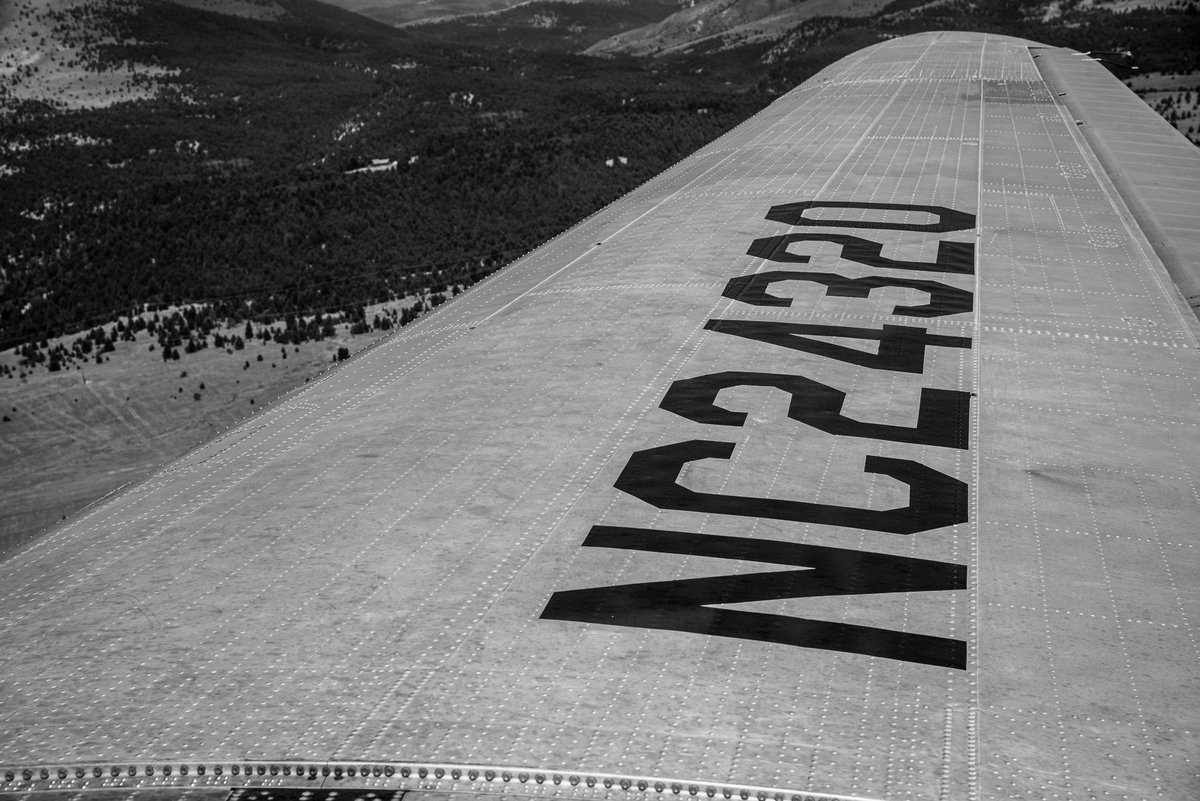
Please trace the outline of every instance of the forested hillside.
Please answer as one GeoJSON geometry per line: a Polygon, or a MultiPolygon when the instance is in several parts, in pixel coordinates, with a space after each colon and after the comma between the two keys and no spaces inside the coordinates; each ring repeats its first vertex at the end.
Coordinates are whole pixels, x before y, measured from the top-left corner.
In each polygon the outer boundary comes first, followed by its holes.
{"type": "Polygon", "coordinates": [[[268,320],[320,312],[352,316],[361,305],[422,290],[436,292],[471,283],[634,187],[757,110],[769,98],[675,70],[652,70],[643,63],[465,48],[350,20],[341,10],[286,0],[297,19],[278,21],[243,19],[152,1],[119,19],[125,39],[151,44],[100,47],[97,58],[118,63],[131,58],[179,70],[174,90],[154,100],[93,110],[57,112],[35,103],[18,103],[1,121],[6,170],[0,220],[4,281],[0,311],[0,346],[27,343],[111,321],[131,309],[185,302],[206,304],[216,318],[268,320]]]}

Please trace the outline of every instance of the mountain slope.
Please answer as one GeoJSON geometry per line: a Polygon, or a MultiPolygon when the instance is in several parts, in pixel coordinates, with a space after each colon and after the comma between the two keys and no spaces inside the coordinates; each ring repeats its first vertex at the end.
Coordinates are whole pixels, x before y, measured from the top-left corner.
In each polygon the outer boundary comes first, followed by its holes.
{"type": "Polygon", "coordinates": [[[106,63],[155,63],[172,76],[162,98],[71,115],[20,102],[0,122],[0,310],[0,344],[29,343],[111,320],[136,305],[213,301],[218,318],[344,312],[410,292],[470,283],[632,188],[756,110],[766,99],[713,79],[652,74],[637,63],[463,48],[308,0],[278,0],[286,17],[260,20],[149,0],[131,6],[116,19],[126,39],[96,51],[106,63]],[[351,173],[379,159],[389,170],[376,175],[351,173]]]}
{"type": "Polygon", "coordinates": [[[597,42],[630,30],[657,23],[679,9],[680,0],[528,0],[510,8],[487,13],[413,23],[405,28],[437,39],[465,45],[563,52],[575,52],[584,50],[597,42]]]}
{"type": "Polygon", "coordinates": [[[399,26],[424,20],[447,19],[459,16],[498,11],[527,2],[527,0],[337,0],[332,4],[386,23],[399,26]]]}
{"type": "Polygon", "coordinates": [[[660,22],[618,34],[591,46],[586,52],[591,55],[610,55],[620,53],[635,55],[663,55],[704,42],[714,37],[723,37],[730,41],[750,43],[772,38],[804,21],[820,16],[861,17],[875,14],[888,5],[889,0],[707,0],[692,7],[680,10],[660,22]]]}

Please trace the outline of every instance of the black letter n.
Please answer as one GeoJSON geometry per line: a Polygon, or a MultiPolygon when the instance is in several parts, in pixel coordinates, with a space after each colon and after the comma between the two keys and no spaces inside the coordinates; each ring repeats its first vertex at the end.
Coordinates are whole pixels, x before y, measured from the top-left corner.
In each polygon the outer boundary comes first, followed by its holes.
{"type": "Polygon", "coordinates": [[[851,624],[721,608],[713,605],[809,597],[883,593],[957,590],[966,589],[967,566],[847,549],[746,538],[620,527],[594,526],[582,545],[800,566],[804,569],[620,585],[558,592],[552,596],[540,618],[697,633],[865,655],[958,669],[966,668],[966,643],[960,640],[851,624]]]}

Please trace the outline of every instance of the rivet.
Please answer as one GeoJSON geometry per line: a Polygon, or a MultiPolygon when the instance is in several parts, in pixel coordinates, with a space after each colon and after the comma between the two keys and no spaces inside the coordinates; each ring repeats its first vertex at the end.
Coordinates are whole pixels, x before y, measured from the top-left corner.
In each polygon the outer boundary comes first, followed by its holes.
{"type": "Polygon", "coordinates": [[[385,776],[390,777],[394,775],[395,771],[394,767],[390,766],[384,767],[384,772],[385,776]]]}
{"type": "MultiPolygon", "coordinates": [[[[257,765],[257,772],[259,776],[264,775],[266,771],[265,766],[261,765],[257,765]]],[[[245,772],[249,773],[251,771],[248,765],[245,772]]]]}
{"type": "Polygon", "coordinates": [[[709,786],[705,788],[705,794],[710,798],[715,796],[716,792],[714,787],[709,786]]]}
{"type": "Polygon", "coordinates": [[[679,794],[683,788],[678,784],[674,782],[671,786],[671,790],[673,794],[679,794]]]}
{"type": "Polygon", "coordinates": [[[383,769],[377,765],[372,768],[372,773],[375,777],[379,777],[383,773],[383,769]]]}
{"type": "Polygon", "coordinates": [[[435,777],[439,779],[444,777],[445,773],[444,769],[439,767],[435,769],[434,773],[435,777]]]}
{"type": "Polygon", "coordinates": [[[282,767],[282,771],[284,776],[291,776],[291,767],[286,765],[282,767]]]}
{"type": "MultiPolygon", "coordinates": [[[[98,767],[94,767],[92,773],[94,778],[100,778],[103,774],[102,769],[98,767]]],[[[26,771],[26,779],[30,778],[29,771],[26,771]]]]}
{"type": "Polygon", "coordinates": [[[638,780],[637,785],[639,791],[645,791],[648,786],[647,782],[643,780],[638,780]]]}
{"type": "Polygon", "coordinates": [[[206,767],[202,765],[198,765],[196,769],[197,774],[203,776],[206,772],[206,767]]]}
{"type": "Polygon", "coordinates": [[[339,780],[343,777],[343,769],[339,766],[334,769],[334,777],[339,780]]]}
{"type": "Polygon", "coordinates": [[[544,774],[535,774],[535,779],[536,783],[540,784],[544,783],[546,778],[544,774]]]}
{"type": "Polygon", "coordinates": [[[494,780],[496,776],[495,772],[491,770],[487,770],[484,774],[484,779],[490,782],[494,780]]]}
{"type": "Polygon", "coordinates": [[[580,778],[576,775],[570,775],[569,778],[569,782],[572,786],[576,786],[580,783],[580,778]]]}
{"type": "Polygon", "coordinates": [[[215,765],[213,770],[215,775],[219,776],[223,775],[223,766],[219,765],[215,765]]]}
{"type": "Polygon", "coordinates": [[[511,781],[512,777],[511,773],[506,771],[501,774],[502,781],[506,782],[511,781]]]}
{"type": "Polygon", "coordinates": [[[27,769],[22,772],[23,780],[28,781],[32,779],[32,772],[27,769]]]}
{"type": "Polygon", "coordinates": [[[279,768],[275,765],[271,765],[269,768],[269,771],[272,776],[276,776],[279,772],[279,768]]]}
{"type": "Polygon", "coordinates": [[[620,780],[620,785],[622,789],[628,791],[632,784],[630,780],[626,778],[620,780]]]}
{"type": "Polygon", "coordinates": [[[44,768],[40,770],[40,777],[44,780],[49,778],[49,770],[44,768]]]}
{"type": "Polygon", "coordinates": [[[661,782],[655,782],[654,788],[656,792],[661,793],[665,790],[665,785],[661,782]]]}
{"type": "Polygon", "coordinates": [[[529,775],[523,772],[518,775],[518,780],[522,783],[528,783],[529,775]]]}
{"type": "Polygon", "coordinates": [[[153,776],[154,772],[154,768],[151,766],[145,766],[144,772],[146,776],[153,776]]]}
{"type": "Polygon", "coordinates": [[[11,771],[5,771],[5,781],[10,782],[14,781],[15,777],[14,773],[11,771]]]}
{"type": "Polygon", "coordinates": [[[321,771],[322,776],[327,777],[331,774],[331,769],[327,766],[322,766],[321,771]]]}
{"type": "Polygon", "coordinates": [[[172,768],[168,765],[162,767],[161,771],[164,776],[170,776],[172,772],[172,768]]]}
{"type": "Polygon", "coordinates": [[[552,777],[552,782],[556,785],[560,785],[563,779],[561,775],[555,773],[552,777]]]}
{"type": "Polygon", "coordinates": [[[424,767],[418,768],[418,776],[421,778],[426,778],[428,775],[428,770],[424,767]]]}
{"type": "Polygon", "coordinates": [[[585,781],[588,787],[594,787],[596,783],[596,779],[592,776],[588,776],[585,781]]]}
{"type": "Polygon", "coordinates": [[[188,773],[188,766],[184,765],[179,767],[179,772],[180,770],[180,775],[187,775],[188,773]]]}
{"type": "MultiPolygon", "coordinates": [[[[85,771],[81,768],[77,768],[75,772],[76,778],[83,778],[85,775],[85,771]]],[[[11,772],[6,773],[6,780],[11,782],[11,772]]]]}
{"type": "Polygon", "coordinates": [[[64,768],[61,768],[57,771],[59,779],[66,779],[68,774],[64,768]]]}
{"type": "Polygon", "coordinates": [[[605,778],[602,783],[605,788],[611,788],[613,784],[613,778],[605,778]]]}
{"type": "Polygon", "coordinates": [[[346,769],[346,773],[348,777],[355,777],[356,771],[354,767],[350,767],[346,769]]]}
{"type": "Polygon", "coordinates": [[[473,769],[469,771],[467,775],[469,780],[474,781],[478,779],[479,775],[478,771],[473,769]]]}

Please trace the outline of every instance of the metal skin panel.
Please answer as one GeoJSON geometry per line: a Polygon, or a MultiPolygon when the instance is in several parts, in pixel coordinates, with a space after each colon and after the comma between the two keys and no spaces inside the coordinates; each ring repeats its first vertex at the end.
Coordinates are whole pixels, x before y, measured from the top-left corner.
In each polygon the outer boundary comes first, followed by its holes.
{"type": "Polygon", "coordinates": [[[843,799],[1196,798],[1200,480],[1198,324],[1057,93],[1047,88],[1027,41],[944,32],[892,40],[842,60],[692,157],[445,306],[0,564],[0,791],[22,797],[107,788],[141,796],[245,788],[447,793],[594,798],[843,799]]]}

